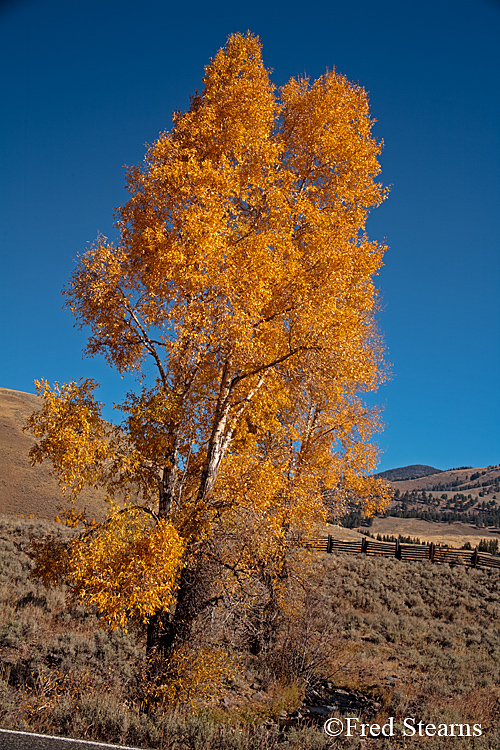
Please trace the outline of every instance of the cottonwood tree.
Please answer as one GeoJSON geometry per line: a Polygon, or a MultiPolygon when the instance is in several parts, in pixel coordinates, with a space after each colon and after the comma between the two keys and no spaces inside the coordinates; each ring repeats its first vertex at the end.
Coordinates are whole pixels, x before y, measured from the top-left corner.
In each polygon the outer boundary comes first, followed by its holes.
{"type": "Polygon", "coordinates": [[[135,617],[148,624],[148,644],[168,651],[187,640],[194,619],[256,575],[269,582],[281,574],[292,534],[307,535],[328,511],[326,497],[338,504],[355,496],[366,515],[385,505],[388,496],[385,487],[369,476],[376,464],[376,451],[368,440],[379,427],[378,412],[363,405],[361,393],[374,390],[386,375],[375,317],[377,297],[373,279],[381,266],[384,247],[365,236],[367,213],[387,196],[378,181],[380,144],[373,138],[366,92],[332,70],[316,80],[294,79],[278,90],[270,83],[256,36],[234,34],[206,67],[202,93],[193,96],[189,110],[174,114],[172,131],[162,133],[139,165],[128,169],[127,186],[131,198],[117,213],[118,240],[114,243],[101,236],[79,259],[64,296],[79,325],[89,331],[87,355],[102,355],[119,373],[137,373],[137,388],[120,407],[125,419],[118,429],[103,421],[91,380],[51,387],[44,381],[38,384],[44,405],[28,422],[38,441],[31,454],[34,463],[48,457],[62,486],[75,497],[86,484],[102,487],[110,500],[125,495],[127,507],[113,507],[107,522],[87,529],[60,557],[52,547],[39,557],[39,570],[48,578],[65,580],[73,596],[96,607],[110,625],[122,626],[135,617]]]}

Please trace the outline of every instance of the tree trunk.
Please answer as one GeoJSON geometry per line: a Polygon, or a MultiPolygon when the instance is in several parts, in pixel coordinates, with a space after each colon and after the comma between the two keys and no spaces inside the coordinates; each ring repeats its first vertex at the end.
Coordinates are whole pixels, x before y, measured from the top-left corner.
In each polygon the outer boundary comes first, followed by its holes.
{"type": "Polygon", "coordinates": [[[213,603],[210,596],[211,571],[209,566],[204,564],[200,561],[193,567],[187,566],[181,572],[175,612],[171,613],[160,610],[150,619],[147,629],[147,654],[155,652],[163,659],[168,659],[175,647],[188,640],[194,623],[198,616],[209,606],[213,603]]]}
{"type": "Polygon", "coordinates": [[[167,458],[167,464],[163,469],[163,473],[159,488],[159,507],[158,514],[160,518],[165,518],[169,516],[175,503],[175,496],[178,480],[178,463],[179,457],[177,435],[174,440],[174,444],[167,458]]]}
{"type": "Polygon", "coordinates": [[[251,610],[249,617],[249,629],[248,646],[250,654],[255,655],[272,650],[275,645],[277,636],[277,629],[280,617],[282,613],[276,593],[273,580],[269,573],[261,570],[260,580],[267,595],[267,600],[264,604],[260,603],[251,610]]]}

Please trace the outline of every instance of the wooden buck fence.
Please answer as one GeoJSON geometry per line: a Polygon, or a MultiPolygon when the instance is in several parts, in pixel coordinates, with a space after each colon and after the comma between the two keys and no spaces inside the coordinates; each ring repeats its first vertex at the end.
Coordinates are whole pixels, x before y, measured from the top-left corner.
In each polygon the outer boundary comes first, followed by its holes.
{"type": "Polygon", "coordinates": [[[478,551],[477,547],[472,551],[443,546],[436,546],[433,542],[427,545],[396,542],[383,542],[364,536],[358,541],[346,541],[335,539],[330,535],[326,537],[322,537],[310,540],[308,546],[327,553],[350,554],[364,554],[372,556],[381,556],[392,557],[405,561],[429,561],[429,562],[478,568],[495,568],[500,569],[500,557],[478,551]]]}

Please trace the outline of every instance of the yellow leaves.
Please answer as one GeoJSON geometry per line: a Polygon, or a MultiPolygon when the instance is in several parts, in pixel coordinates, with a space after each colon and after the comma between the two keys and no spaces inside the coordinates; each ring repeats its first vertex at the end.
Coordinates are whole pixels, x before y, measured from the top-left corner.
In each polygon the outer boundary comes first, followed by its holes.
{"type": "Polygon", "coordinates": [[[169,661],[167,677],[161,682],[150,686],[147,696],[149,704],[172,705],[187,704],[194,708],[199,708],[218,698],[225,684],[235,675],[237,667],[236,658],[224,649],[215,645],[197,648],[195,644],[186,643],[176,649],[169,661]]]}
{"type": "Polygon", "coordinates": [[[378,513],[384,513],[388,506],[393,496],[393,489],[383,481],[371,478],[365,478],[364,486],[361,492],[357,492],[361,500],[360,506],[365,517],[370,517],[378,513]]]}
{"type": "Polygon", "coordinates": [[[62,509],[61,512],[62,520],[58,514],[56,517],[56,522],[71,528],[79,528],[80,524],[84,528],[94,527],[96,524],[95,518],[88,520],[84,511],[78,510],[73,506],[69,509],[62,509]]]}
{"type": "Polygon", "coordinates": [[[76,598],[95,606],[112,627],[125,624],[130,617],[145,619],[175,600],[176,572],[193,550],[209,549],[222,568],[251,577],[260,564],[279,571],[287,531],[309,533],[325,514],[324,491],[333,488],[341,502],[355,494],[368,512],[384,506],[387,491],[367,478],[377,464],[368,440],[379,427],[378,414],[365,408],[357,394],[374,389],[386,378],[375,318],[377,299],[373,278],[381,266],[384,248],[363,234],[367,213],[384,199],[386,192],[376,180],[381,146],[373,139],[366,92],[333,71],[314,81],[292,80],[278,92],[270,82],[257,37],[235,33],[207,66],[201,91],[148,150],[143,164],[127,170],[129,200],[118,212],[119,240],[114,244],[101,237],[79,259],[65,295],[80,325],[91,327],[87,354],[101,354],[120,372],[137,370],[140,387],[124,401],[122,431],[105,426],[89,380],[64,386],[40,384],[44,405],[28,422],[38,441],[31,455],[34,462],[50,457],[61,485],[76,494],[84,484],[100,484],[112,498],[119,491],[157,507],[164,519],[148,528],[143,516],[114,514],[107,523],[57,553],[53,570],[63,572],[76,598]]]}
{"type": "Polygon", "coordinates": [[[127,422],[128,432],[133,442],[134,447],[141,457],[156,462],[159,456],[167,456],[171,450],[172,446],[171,428],[178,418],[178,405],[173,394],[165,394],[163,390],[156,389],[151,391],[144,389],[138,397],[130,393],[120,409],[127,414],[127,422]]]}
{"type": "Polygon", "coordinates": [[[30,450],[30,457],[33,464],[41,462],[45,457],[49,457],[53,464],[56,476],[64,492],[69,488],[73,494],[78,494],[85,484],[95,485],[99,482],[103,463],[109,454],[106,428],[100,413],[101,405],[94,400],[93,392],[96,386],[95,382],[86,378],[79,384],[73,381],[68,384],[56,384],[52,390],[47,381],[35,381],[38,393],[43,396],[43,405],[41,410],[31,415],[27,422],[25,429],[31,431],[40,441],[30,450]]]}
{"type": "Polygon", "coordinates": [[[130,619],[146,622],[157,611],[162,608],[167,609],[175,594],[180,561],[185,547],[173,524],[163,519],[153,522],[151,515],[144,510],[129,508],[121,511],[117,510],[102,524],[75,538],[65,545],[51,539],[47,545],[39,544],[35,549],[34,556],[37,563],[36,573],[47,582],[63,582],[67,585],[70,601],[83,603],[93,608],[100,614],[103,624],[112,629],[125,628],[130,619]]]}

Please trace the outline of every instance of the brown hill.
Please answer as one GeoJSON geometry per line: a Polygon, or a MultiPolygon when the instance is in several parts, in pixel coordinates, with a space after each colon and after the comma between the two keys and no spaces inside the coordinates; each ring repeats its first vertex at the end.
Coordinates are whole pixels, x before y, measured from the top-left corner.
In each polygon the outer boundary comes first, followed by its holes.
{"type": "Polygon", "coordinates": [[[488,487],[493,488],[495,482],[500,476],[500,465],[476,468],[468,467],[446,470],[412,479],[388,480],[389,484],[402,492],[418,490],[434,493],[463,493],[470,494],[475,498],[479,497],[479,492],[484,492],[488,487]]]}
{"type": "MultiPolygon", "coordinates": [[[[27,455],[35,440],[22,430],[26,420],[34,410],[40,407],[41,401],[37,395],[0,387],[0,514],[33,516],[44,519],[53,519],[63,506],[69,506],[69,501],[62,498],[61,490],[50,472],[50,466],[48,462],[32,467],[27,455]]],[[[491,467],[454,469],[426,475],[419,478],[388,481],[392,486],[402,492],[420,490],[440,495],[444,492],[451,494],[465,492],[479,501],[479,492],[491,495],[495,490],[495,481],[500,475],[500,466],[491,467]]],[[[102,495],[96,491],[88,491],[82,494],[79,505],[87,508],[90,515],[100,518],[105,514],[102,495]]],[[[403,468],[414,470],[421,466],[403,468]]],[[[429,470],[433,467],[422,467],[429,470]]]]}
{"type": "MultiPolygon", "coordinates": [[[[68,507],[70,503],[69,499],[64,499],[55,478],[50,474],[50,464],[45,462],[34,467],[30,464],[28,453],[35,440],[30,435],[22,431],[26,420],[34,410],[40,408],[41,399],[36,395],[0,387],[0,514],[8,515],[33,516],[43,519],[54,519],[63,506],[68,507]]],[[[102,496],[96,491],[88,491],[82,494],[82,501],[78,505],[87,507],[89,515],[99,518],[105,514],[102,496]]]]}
{"type": "Polygon", "coordinates": [[[479,468],[461,467],[432,473],[428,472],[419,477],[410,477],[416,467],[404,467],[390,471],[386,480],[397,492],[385,516],[373,519],[371,533],[382,536],[407,536],[429,542],[444,543],[459,547],[467,542],[474,548],[481,539],[498,540],[500,533],[500,465],[479,468]]]}

